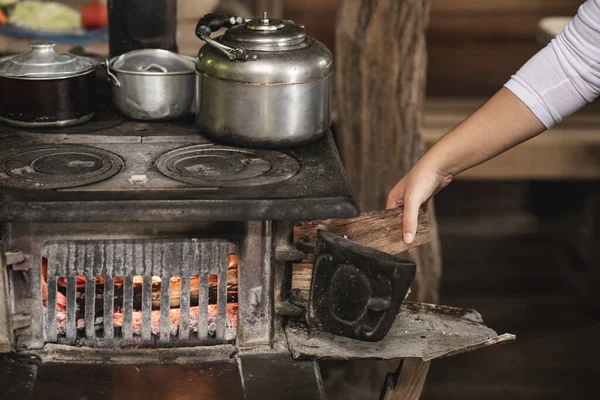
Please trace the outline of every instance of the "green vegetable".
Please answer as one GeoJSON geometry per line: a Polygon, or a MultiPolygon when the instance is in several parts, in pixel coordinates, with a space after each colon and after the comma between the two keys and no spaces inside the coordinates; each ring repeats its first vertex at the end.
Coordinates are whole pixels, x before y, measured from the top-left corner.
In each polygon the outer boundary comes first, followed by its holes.
{"type": "Polygon", "coordinates": [[[16,4],[9,16],[9,23],[22,28],[41,31],[48,31],[55,32],[76,30],[81,28],[81,20],[79,11],[65,5],[54,2],[30,1],[24,1],[16,4]]]}
{"type": "Polygon", "coordinates": [[[0,7],[6,7],[11,5],[17,2],[17,0],[0,0],[0,7]]]}

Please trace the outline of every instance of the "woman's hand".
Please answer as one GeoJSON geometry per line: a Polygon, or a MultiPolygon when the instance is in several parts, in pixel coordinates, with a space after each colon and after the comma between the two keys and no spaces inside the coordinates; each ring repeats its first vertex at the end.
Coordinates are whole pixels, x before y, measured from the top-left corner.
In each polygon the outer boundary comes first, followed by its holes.
{"type": "Polygon", "coordinates": [[[416,233],[419,207],[451,182],[454,176],[467,169],[477,165],[542,132],[546,128],[520,99],[507,89],[503,88],[478,110],[455,128],[442,137],[415,165],[398,183],[388,195],[387,209],[404,205],[403,224],[403,238],[406,243],[412,243],[416,233]]]}
{"type": "Polygon", "coordinates": [[[411,243],[414,239],[416,232],[418,221],[418,212],[421,205],[427,202],[431,197],[449,184],[454,176],[450,174],[428,166],[418,162],[395,186],[390,192],[388,196],[386,209],[390,209],[400,206],[404,206],[403,221],[403,238],[406,243],[411,243]]]}

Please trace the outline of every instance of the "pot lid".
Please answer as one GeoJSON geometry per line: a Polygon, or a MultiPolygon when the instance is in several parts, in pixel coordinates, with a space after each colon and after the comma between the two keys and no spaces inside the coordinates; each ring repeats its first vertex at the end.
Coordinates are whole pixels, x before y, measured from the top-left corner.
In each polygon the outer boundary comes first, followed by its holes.
{"type": "Polygon", "coordinates": [[[260,50],[265,51],[274,50],[278,51],[295,49],[307,46],[307,37],[304,26],[298,25],[289,20],[270,19],[265,11],[263,18],[250,20],[244,24],[233,27],[227,30],[223,36],[222,41],[233,46],[238,46],[248,50],[260,50]]]}
{"type": "Polygon", "coordinates": [[[74,77],[88,72],[97,67],[99,63],[92,59],[65,52],[58,52],[55,48],[55,43],[49,42],[39,43],[30,44],[32,49],[28,52],[7,58],[0,62],[0,76],[13,78],[30,79],[56,79],[74,77]]]}
{"type": "Polygon", "coordinates": [[[159,49],[142,49],[128,52],[117,57],[111,61],[111,69],[117,72],[138,74],[145,75],[172,75],[194,73],[196,64],[195,59],[165,50],[159,49]]]}

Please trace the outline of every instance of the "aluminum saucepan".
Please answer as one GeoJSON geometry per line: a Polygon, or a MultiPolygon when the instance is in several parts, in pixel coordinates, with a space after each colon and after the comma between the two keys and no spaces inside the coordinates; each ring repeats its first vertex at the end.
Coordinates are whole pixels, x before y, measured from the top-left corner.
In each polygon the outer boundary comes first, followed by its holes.
{"type": "Polygon", "coordinates": [[[195,109],[195,71],[196,59],[161,49],[144,49],[131,51],[110,60],[109,69],[113,76],[111,80],[113,84],[113,103],[121,113],[133,119],[146,120],[167,120],[193,114],[195,109]]]}
{"type": "Polygon", "coordinates": [[[104,64],[90,58],[64,52],[57,52],[54,42],[32,44],[29,52],[0,59],[0,121],[16,126],[30,128],[42,128],[68,126],[86,122],[94,116],[97,104],[95,70],[104,64]]]}

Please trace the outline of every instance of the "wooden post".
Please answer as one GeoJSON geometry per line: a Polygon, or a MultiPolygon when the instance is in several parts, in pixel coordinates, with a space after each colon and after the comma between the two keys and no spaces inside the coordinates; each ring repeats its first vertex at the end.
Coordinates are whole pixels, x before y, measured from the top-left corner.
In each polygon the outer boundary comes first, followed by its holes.
{"type": "MultiPolygon", "coordinates": [[[[425,36],[429,18],[430,0],[343,0],[338,13],[336,32],[336,76],[334,106],[336,110],[336,137],[338,146],[352,185],[363,211],[382,209],[385,205],[388,192],[402,176],[406,174],[422,154],[423,144],[420,131],[425,90],[427,56],[425,36]]],[[[413,300],[437,303],[441,270],[440,247],[433,207],[430,205],[430,221],[433,239],[431,243],[414,251],[412,255],[418,266],[413,300]]]]}
{"type": "MultiPolygon", "coordinates": [[[[420,131],[425,90],[427,56],[425,36],[429,18],[430,0],[343,0],[337,15],[335,56],[336,72],[334,96],[334,110],[337,144],[362,211],[384,209],[388,192],[422,155],[423,147],[420,131]]],[[[332,364],[323,362],[324,382],[330,399],[355,399],[378,398],[387,373],[397,369],[397,361],[356,361],[332,364]]],[[[417,273],[410,298],[417,301],[437,303],[438,297],[441,261],[439,240],[433,206],[429,205],[429,218],[432,241],[411,251],[410,255],[417,264],[417,273]]],[[[427,368],[414,370],[414,381],[425,382],[427,368]]]]}
{"type": "Polygon", "coordinates": [[[264,11],[268,12],[268,15],[272,18],[283,19],[283,0],[256,0],[255,12],[257,16],[262,16],[264,11]]]}
{"type": "Polygon", "coordinates": [[[394,376],[396,381],[386,388],[385,392],[382,396],[383,400],[419,400],[425,383],[427,373],[430,365],[430,361],[423,361],[419,359],[406,359],[401,362],[394,376]]]}

